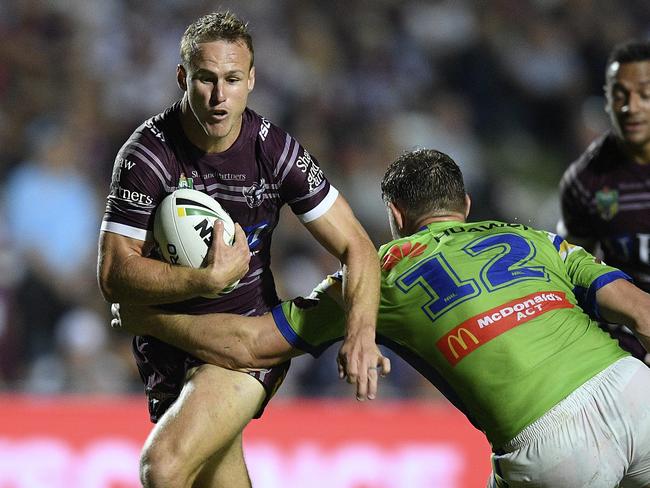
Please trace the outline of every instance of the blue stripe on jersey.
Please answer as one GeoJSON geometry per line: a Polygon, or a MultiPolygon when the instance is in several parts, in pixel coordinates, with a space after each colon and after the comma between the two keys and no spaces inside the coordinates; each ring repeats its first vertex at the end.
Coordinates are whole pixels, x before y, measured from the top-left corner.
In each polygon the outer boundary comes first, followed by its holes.
{"type": "Polygon", "coordinates": [[[311,345],[299,336],[290,325],[284,314],[281,304],[274,307],[271,312],[273,316],[276,326],[287,342],[294,347],[308,353],[316,358],[318,357],[328,348],[334,343],[342,340],[344,337],[337,337],[316,346],[311,345]]]}
{"type": "Polygon", "coordinates": [[[612,282],[618,279],[624,279],[628,281],[632,281],[631,277],[625,273],[619,270],[616,270],[603,274],[592,282],[588,289],[584,287],[576,286],[573,291],[581,308],[589,315],[597,320],[601,320],[600,311],[596,299],[596,293],[599,289],[612,282]]]}
{"type": "Polygon", "coordinates": [[[271,311],[276,325],[278,329],[288,343],[294,347],[310,354],[316,358],[322,351],[318,351],[319,348],[314,348],[300,337],[295,332],[290,325],[285,316],[281,305],[277,305],[271,311]]]}

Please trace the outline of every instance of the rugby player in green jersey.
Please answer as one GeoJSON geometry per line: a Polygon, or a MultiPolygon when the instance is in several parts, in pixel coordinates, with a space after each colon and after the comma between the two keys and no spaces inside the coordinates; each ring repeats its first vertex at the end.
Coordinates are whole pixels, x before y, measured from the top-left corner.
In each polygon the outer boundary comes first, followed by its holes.
{"type": "MultiPolygon", "coordinates": [[[[650,487],[650,370],[622,349],[595,323],[598,317],[632,327],[646,348],[650,347],[650,296],[630,283],[625,274],[596,260],[591,254],[553,234],[522,225],[491,221],[466,223],[470,201],[465,191],[461,171],[447,155],[433,150],[420,150],[404,154],[388,168],[381,185],[395,240],[381,247],[382,285],[376,340],[392,348],[425,376],[486,435],[492,447],[493,472],[488,487],[650,487]]],[[[345,334],[340,279],[336,274],[320,284],[309,298],[285,302],[263,317],[245,317],[223,314],[190,317],[132,308],[122,310],[122,326],[131,332],[153,334],[161,339],[176,338],[176,345],[209,362],[235,369],[264,368],[305,352],[317,355],[345,334]]],[[[370,368],[368,390],[376,396],[378,370],[370,368]]],[[[377,366],[385,375],[391,368],[387,359],[381,357],[377,366]]]]}

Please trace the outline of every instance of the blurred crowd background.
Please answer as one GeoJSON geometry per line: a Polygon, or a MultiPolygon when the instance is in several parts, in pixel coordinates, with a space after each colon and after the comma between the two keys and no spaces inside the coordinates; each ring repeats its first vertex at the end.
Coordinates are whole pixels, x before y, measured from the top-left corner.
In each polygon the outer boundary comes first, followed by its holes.
{"type": "MultiPolygon", "coordinates": [[[[132,131],[145,119],[159,112],[181,96],[175,82],[179,38],[187,25],[201,14],[227,7],[249,22],[256,51],[257,82],[249,106],[294,135],[319,160],[332,183],[344,193],[377,246],[390,238],[378,184],[388,163],[405,150],[428,146],[447,152],[462,166],[474,202],[471,219],[497,218],[554,230],[559,214],[557,185],[563,171],[608,124],[603,108],[602,86],[606,59],[612,47],[623,40],[650,37],[650,3],[646,0],[482,0],[273,0],[206,1],[198,0],[9,0],[0,3],[0,285],[0,390],[35,393],[138,393],[143,390],[131,356],[129,335],[109,328],[109,307],[100,296],[95,277],[97,238],[115,154],[132,131]]],[[[287,298],[306,293],[337,265],[287,212],[274,239],[273,267],[281,296],[287,298]]],[[[297,358],[279,395],[352,395],[352,388],[337,379],[334,346],[318,359],[297,358]]],[[[381,397],[437,397],[437,393],[393,355],[394,373],[382,383],[381,397]]]]}

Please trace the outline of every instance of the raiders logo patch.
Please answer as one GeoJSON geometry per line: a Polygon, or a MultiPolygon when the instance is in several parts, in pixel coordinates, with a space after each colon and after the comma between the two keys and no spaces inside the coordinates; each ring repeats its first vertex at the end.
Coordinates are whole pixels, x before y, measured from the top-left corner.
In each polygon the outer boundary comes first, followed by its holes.
{"type": "Polygon", "coordinates": [[[619,207],[619,194],[618,190],[611,190],[607,187],[605,187],[601,190],[596,192],[595,197],[596,208],[601,218],[605,220],[610,220],[617,214],[619,207]]]}

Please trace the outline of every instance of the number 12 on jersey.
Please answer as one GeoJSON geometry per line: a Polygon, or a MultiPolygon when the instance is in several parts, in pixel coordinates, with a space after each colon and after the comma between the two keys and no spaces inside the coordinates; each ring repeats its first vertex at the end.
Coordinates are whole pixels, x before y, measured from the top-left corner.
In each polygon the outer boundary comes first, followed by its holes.
{"type": "Polygon", "coordinates": [[[467,245],[462,249],[468,256],[468,267],[480,256],[489,253],[487,263],[481,267],[476,278],[471,277],[466,279],[461,278],[440,251],[424,259],[408,270],[396,280],[396,286],[405,294],[419,287],[431,298],[422,308],[426,315],[433,321],[456,306],[479,295],[484,291],[489,292],[531,279],[548,281],[549,277],[543,266],[525,266],[538,252],[532,242],[518,234],[502,233],[480,237],[467,245]]]}

